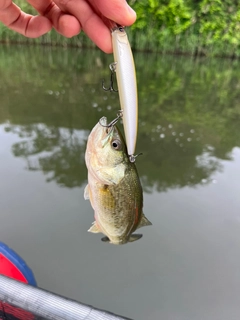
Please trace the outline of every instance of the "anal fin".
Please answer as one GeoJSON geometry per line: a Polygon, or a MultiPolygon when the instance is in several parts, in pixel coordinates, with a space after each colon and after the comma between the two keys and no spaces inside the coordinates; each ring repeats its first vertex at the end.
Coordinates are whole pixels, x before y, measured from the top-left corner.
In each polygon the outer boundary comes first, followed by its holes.
{"type": "Polygon", "coordinates": [[[101,232],[98,227],[96,223],[96,221],[94,221],[92,226],[89,228],[88,232],[96,233],[100,233],[101,232]]]}
{"type": "Polygon", "coordinates": [[[152,225],[152,224],[146,217],[142,212],[142,216],[139,224],[137,228],[137,229],[142,227],[152,225]]]}

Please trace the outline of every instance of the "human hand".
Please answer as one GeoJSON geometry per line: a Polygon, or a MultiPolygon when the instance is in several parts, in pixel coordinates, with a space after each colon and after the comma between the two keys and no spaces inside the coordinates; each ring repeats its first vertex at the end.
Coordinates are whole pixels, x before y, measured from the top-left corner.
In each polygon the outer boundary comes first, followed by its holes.
{"type": "Polygon", "coordinates": [[[82,30],[86,33],[89,38],[102,50],[107,53],[112,53],[112,48],[111,35],[108,27],[105,25],[103,20],[107,18],[121,25],[127,26],[133,24],[136,18],[136,14],[128,5],[125,0],[26,0],[39,12],[40,16],[33,16],[24,12],[10,0],[0,0],[0,21],[11,29],[20,33],[27,37],[32,38],[39,37],[48,32],[54,27],[56,31],[66,37],[71,37],[76,35],[82,30]]]}

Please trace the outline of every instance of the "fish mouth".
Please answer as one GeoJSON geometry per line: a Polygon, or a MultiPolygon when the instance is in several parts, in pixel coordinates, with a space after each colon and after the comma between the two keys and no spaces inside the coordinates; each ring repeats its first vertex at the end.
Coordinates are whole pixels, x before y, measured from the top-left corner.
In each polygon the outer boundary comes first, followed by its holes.
{"type": "Polygon", "coordinates": [[[102,147],[104,147],[114,135],[114,134],[118,133],[118,129],[115,126],[117,122],[121,116],[117,116],[117,118],[116,118],[109,123],[107,121],[107,117],[104,116],[99,120],[98,125],[98,132],[100,133],[102,142],[102,147]]]}
{"type": "Polygon", "coordinates": [[[106,117],[102,117],[99,121],[99,124],[104,127],[106,127],[110,129],[114,128],[114,127],[120,118],[122,118],[122,113],[119,113],[115,119],[114,119],[109,123],[107,123],[107,119],[106,117]]]}
{"type": "Polygon", "coordinates": [[[105,117],[102,117],[99,121],[99,129],[101,144],[103,148],[107,143],[108,142],[112,132],[112,130],[109,130],[109,127],[107,121],[107,117],[103,116],[105,117]]]}
{"type": "Polygon", "coordinates": [[[99,121],[99,124],[103,127],[108,127],[107,121],[107,117],[103,116],[99,121]]]}

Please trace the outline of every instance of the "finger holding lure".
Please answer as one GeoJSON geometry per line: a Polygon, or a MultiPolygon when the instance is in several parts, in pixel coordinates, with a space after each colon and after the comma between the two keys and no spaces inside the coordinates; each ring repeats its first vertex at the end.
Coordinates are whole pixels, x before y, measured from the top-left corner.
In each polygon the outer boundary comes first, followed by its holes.
{"type": "Polygon", "coordinates": [[[120,103],[122,113],[124,130],[129,158],[131,162],[135,162],[135,158],[134,154],[136,145],[138,124],[138,106],[137,87],[135,67],[134,61],[130,44],[126,33],[124,27],[115,25],[112,29],[112,37],[113,47],[114,63],[110,64],[111,76],[110,86],[108,89],[103,86],[104,90],[116,91],[113,87],[113,75],[116,71],[116,76],[117,80],[120,103]]]}

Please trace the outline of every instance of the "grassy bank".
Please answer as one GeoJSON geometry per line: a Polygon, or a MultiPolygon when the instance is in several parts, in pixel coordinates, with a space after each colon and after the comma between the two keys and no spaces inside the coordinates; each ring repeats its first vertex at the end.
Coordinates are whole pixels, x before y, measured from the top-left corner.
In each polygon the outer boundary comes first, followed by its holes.
{"type": "MultiPolygon", "coordinates": [[[[137,13],[138,17],[137,21],[128,31],[132,46],[135,50],[196,55],[236,57],[240,57],[240,5],[238,1],[230,0],[221,1],[219,0],[198,0],[194,1],[186,0],[140,0],[142,1],[131,0],[130,3],[137,13]]],[[[93,43],[82,33],[78,36],[68,39],[61,36],[53,30],[49,33],[38,39],[28,39],[0,25],[0,41],[8,43],[15,42],[48,45],[75,46],[76,47],[94,47],[93,43]]],[[[16,2],[24,11],[35,14],[34,10],[23,0],[17,0],[16,2]]]]}

